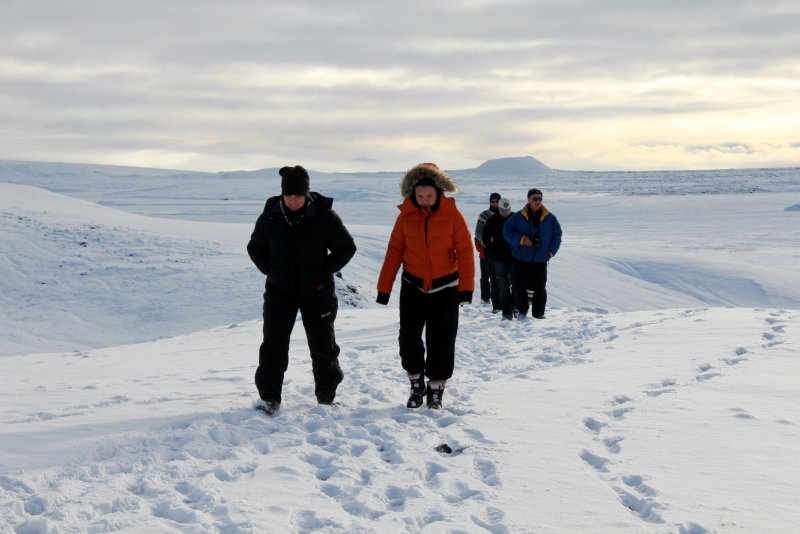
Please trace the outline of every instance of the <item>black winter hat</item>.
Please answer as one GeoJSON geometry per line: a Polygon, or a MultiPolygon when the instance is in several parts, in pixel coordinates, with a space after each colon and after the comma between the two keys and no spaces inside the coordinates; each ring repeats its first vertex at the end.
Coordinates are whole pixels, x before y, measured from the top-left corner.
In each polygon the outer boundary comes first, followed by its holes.
{"type": "Polygon", "coordinates": [[[527,197],[529,197],[534,194],[543,195],[542,191],[536,188],[533,188],[527,191],[527,197]]]}
{"type": "Polygon", "coordinates": [[[308,196],[310,190],[308,173],[300,164],[292,167],[287,166],[280,168],[279,173],[282,178],[281,183],[281,195],[301,195],[308,196]]]}
{"type": "Polygon", "coordinates": [[[501,198],[501,196],[499,193],[495,192],[493,192],[492,194],[491,192],[489,199],[490,201],[494,200],[498,200],[498,202],[501,198]]]}

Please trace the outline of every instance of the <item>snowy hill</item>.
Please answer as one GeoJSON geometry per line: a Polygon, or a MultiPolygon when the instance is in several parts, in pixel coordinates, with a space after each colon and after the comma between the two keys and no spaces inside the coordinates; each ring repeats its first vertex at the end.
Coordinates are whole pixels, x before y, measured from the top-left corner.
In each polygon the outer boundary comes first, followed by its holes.
{"type": "Polygon", "coordinates": [[[14,314],[4,314],[0,327],[4,333],[0,347],[0,354],[11,351],[60,350],[113,345],[156,338],[215,326],[236,319],[252,318],[258,314],[258,299],[247,299],[246,287],[256,292],[260,282],[241,253],[250,235],[243,226],[154,219],[126,213],[34,188],[0,183],[0,242],[5,253],[2,271],[4,290],[1,297],[3,310],[15,310],[14,314]]]}
{"type": "MultiPolygon", "coordinates": [[[[149,340],[259,317],[264,277],[253,267],[245,250],[252,229],[249,225],[158,219],[124,212],[34,188],[0,183],[0,245],[5,254],[0,270],[4,288],[0,298],[3,310],[16,310],[0,318],[0,355],[21,352],[83,349],[149,340]]],[[[367,305],[365,293],[342,277],[339,290],[346,304],[367,305]]]]}
{"type": "MultiPolygon", "coordinates": [[[[23,185],[0,184],[0,245],[7,253],[0,269],[2,307],[17,312],[0,316],[0,354],[92,348],[150,340],[259,317],[263,279],[251,265],[244,249],[265,198],[278,190],[277,178],[222,179],[205,175],[168,177],[155,170],[137,177],[118,167],[81,175],[81,166],[23,166],[30,181],[86,199],[104,198],[103,206],[23,185]],[[50,183],[51,176],[72,176],[62,182],[50,183]],[[235,220],[239,224],[185,220],[235,220]],[[160,217],[156,218],[125,213],[122,209],[160,217]]],[[[551,268],[551,304],[562,307],[601,306],[614,312],[691,306],[798,307],[800,292],[797,268],[797,212],[786,211],[787,193],[680,196],[681,217],[674,217],[676,197],[580,194],[545,189],[545,203],[557,214],[565,229],[565,245],[551,268]],[[759,215],[742,227],[740,214],[758,206],[759,215]]],[[[344,218],[360,247],[354,261],[344,270],[339,290],[347,305],[374,306],[374,285],[397,208],[399,176],[321,175],[312,178],[313,187],[334,198],[334,207],[344,218]]],[[[489,191],[498,190],[521,206],[529,184],[526,178],[509,178],[505,184],[466,177],[459,182],[458,203],[471,225],[485,207],[489,191]]],[[[795,187],[790,179],[784,189],[795,187]]],[[[729,186],[736,191],[738,180],[729,186]]]]}
{"type": "MultiPolygon", "coordinates": [[[[611,174],[569,179],[545,191],[545,201],[565,229],[564,246],[549,269],[550,300],[546,320],[504,322],[479,304],[462,308],[456,367],[441,412],[404,408],[407,385],[397,357],[397,294],[387,308],[374,304],[374,286],[396,210],[398,175],[312,175],[312,187],[330,195],[360,250],[337,281],[342,304],[336,326],[345,378],[336,408],[316,406],[303,328],[295,328],[282,409],[273,420],[252,411],[263,281],[243,250],[265,197],[277,191],[276,177],[165,176],[158,170],[114,176],[76,171],[62,182],[49,176],[56,168],[27,167],[27,174],[0,184],[0,375],[0,532],[687,532],[779,532],[800,522],[796,507],[798,362],[800,343],[800,217],[786,208],[800,200],[792,170],[723,174],[663,173],[640,182],[611,174]],[[631,185],[648,194],[629,194],[631,185]]],[[[494,189],[522,205],[529,179],[463,178],[456,200],[472,225],[494,189]]]]}

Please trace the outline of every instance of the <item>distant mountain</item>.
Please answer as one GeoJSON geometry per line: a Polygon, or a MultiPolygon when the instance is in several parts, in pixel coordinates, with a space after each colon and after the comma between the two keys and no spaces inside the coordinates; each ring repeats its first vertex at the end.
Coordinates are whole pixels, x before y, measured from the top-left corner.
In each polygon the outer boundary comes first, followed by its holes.
{"type": "Polygon", "coordinates": [[[530,156],[523,157],[511,157],[488,160],[473,170],[475,173],[486,175],[509,176],[523,176],[549,173],[553,170],[538,160],[530,156]]]}

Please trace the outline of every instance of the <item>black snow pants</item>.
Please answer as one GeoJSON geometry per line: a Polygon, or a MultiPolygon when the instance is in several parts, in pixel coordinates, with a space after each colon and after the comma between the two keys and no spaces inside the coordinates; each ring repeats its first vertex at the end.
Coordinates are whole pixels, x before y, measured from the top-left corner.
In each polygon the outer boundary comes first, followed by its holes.
{"type": "Polygon", "coordinates": [[[255,376],[255,382],[261,398],[265,400],[272,400],[280,403],[284,375],[288,367],[290,338],[299,310],[301,315],[311,356],[316,395],[318,402],[328,403],[334,400],[337,386],[344,378],[338,362],[340,349],[335,340],[334,323],[338,309],[338,302],[333,285],[309,296],[297,297],[283,293],[268,284],[264,296],[263,321],[263,339],[259,353],[259,364],[255,376]]]}
{"type": "Polygon", "coordinates": [[[399,305],[400,317],[399,345],[402,367],[408,374],[422,374],[433,380],[447,380],[453,375],[455,356],[455,344],[458,328],[459,308],[457,287],[449,287],[433,293],[426,293],[402,279],[399,305]],[[425,330],[425,344],[422,339],[423,329],[425,330]],[[424,356],[427,348],[427,358],[424,356]]]}
{"type": "Polygon", "coordinates": [[[531,315],[537,318],[544,317],[547,295],[546,288],[548,263],[533,263],[514,260],[512,272],[512,289],[513,299],[521,316],[527,315],[530,300],[531,315]]]}

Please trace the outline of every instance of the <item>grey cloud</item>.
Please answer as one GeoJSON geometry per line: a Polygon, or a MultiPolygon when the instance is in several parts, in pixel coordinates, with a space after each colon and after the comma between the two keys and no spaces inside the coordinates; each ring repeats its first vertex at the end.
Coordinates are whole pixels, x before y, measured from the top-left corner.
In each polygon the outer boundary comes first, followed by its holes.
{"type": "MultiPolygon", "coordinates": [[[[418,136],[450,140],[467,157],[506,147],[515,153],[544,139],[543,121],[598,119],[730,109],[737,104],[691,94],[682,88],[643,90],[600,102],[593,93],[598,81],[621,84],[643,83],[661,76],[787,76],[784,63],[800,56],[800,12],[793,2],[710,1],[694,2],[617,1],[425,2],[418,0],[392,4],[346,0],[334,4],[320,1],[281,2],[189,0],[118,0],[112,3],[8,0],[0,6],[0,120],[29,140],[41,140],[41,150],[57,149],[51,140],[69,138],[72,152],[97,146],[106,154],[128,145],[131,151],[151,149],[258,157],[259,151],[310,153],[328,151],[328,159],[340,154],[370,154],[384,162],[405,152],[392,139],[418,136]],[[380,155],[374,148],[374,139],[384,140],[380,155]]],[[[344,159],[368,165],[372,162],[344,155],[344,159]]],[[[0,157],[17,157],[5,145],[0,157]]]]}
{"type": "Polygon", "coordinates": [[[754,147],[748,144],[728,142],[730,143],[712,144],[687,145],[685,149],[689,152],[716,152],[734,154],[750,154],[755,153],[754,147]]]}

